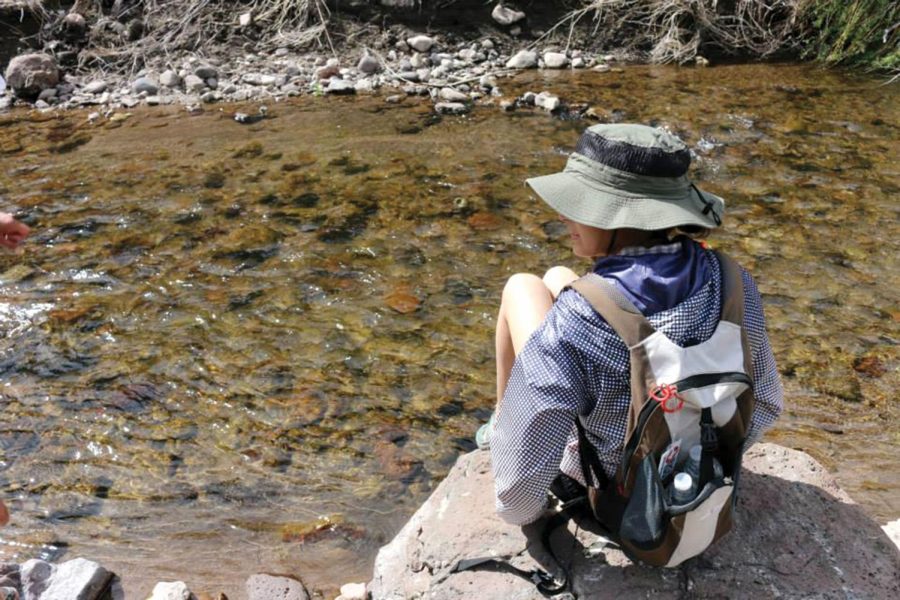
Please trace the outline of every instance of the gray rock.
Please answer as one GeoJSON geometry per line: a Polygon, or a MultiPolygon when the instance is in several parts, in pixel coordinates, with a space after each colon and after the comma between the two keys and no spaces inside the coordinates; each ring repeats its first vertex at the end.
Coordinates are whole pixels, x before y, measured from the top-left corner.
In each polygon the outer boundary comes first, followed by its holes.
{"type": "Polygon", "coordinates": [[[474,62],[476,58],[481,54],[483,60],[484,60],[483,55],[476,50],[469,48],[458,51],[457,55],[460,59],[468,63],[474,62]]]}
{"type": "Polygon", "coordinates": [[[218,80],[215,78],[210,78],[205,80],[205,85],[211,89],[217,89],[218,87],[218,80]]]}
{"type": "Polygon", "coordinates": [[[414,8],[419,4],[420,0],[379,0],[379,3],[383,6],[393,8],[414,8]]]}
{"type": "Polygon", "coordinates": [[[94,80],[87,84],[84,88],[84,93],[95,94],[99,94],[105,91],[108,86],[107,82],[100,80],[94,80]]]}
{"type": "Polygon", "coordinates": [[[565,67],[568,64],[569,60],[565,53],[555,52],[546,52],[543,56],[543,60],[546,68],[557,69],[565,67]]]}
{"type": "Polygon", "coordinates": [[[408,45],[415,50],[419,52],[426,52],[431,49],[434,44],[434,39],[425,35],[418,35],[406,40],[408,45]]]}
{"type": "Polygon", "coordinates": [[[190,590],[184,582],[179,581],[173,582],[160,582],[156,584],[152,591],[151,597],[146,600],[190,600],[192,595],[190,590]]]}
{"type": "Polygon", "coordinates": [[[883,530],[899,549],[900,547],[900,519],[892,521],[883,526],[883,530]]]}
{"type": "Polygon", "coordinates": [[[142,92],[151,95],[155,95],[158,91],[158,83],[149,77],[138,77],[132,84],[132,91],[137,94],[142,92]]]}
{"type": "Polygon", "coordinates": [[[145,98],[147,105],[151,106],[155,106],[161,104],[162,102],[160,97],[156,95],[150,95],[145,98]]]}
{"type": "Polygon", "coordinates": [[[431,66],[432,64],[431,58],[423,54],[414,54],[410,59],[409,63],[412,68],[417,69],[431,66]]]}
{"type": "Polygon", "coordinates": [[[314,73],[316,79],[319,80],[328,79],[339,74],[340,70],[340,62],[335,58],[331,58],[322,66],[317,68],[314,73]]]}
{"type": "Polygon", "coordinates": [[[20,568],[21,594],[23,600],[37,600],[47,588],[54,569],[53,565],[44,561],[37,559],[31,559],[22,564],[20,568]]]}
{"type": "Polygon", "coordinates": [[[506,7],[502,4],[498,3],[493,10],[491,15],[495,22],[503,26],[508,26],[513,24],[526,18],[526,13],[506,7]]]}
{"type": "Polygon", "coordinates": [[[366,52],[360,59],[357,68],[361,73],[372,74],[381,70],[381,65],[377,59],[366,52]]]}
{"type": "Polygon", "coordinates": [[[58,92],[57,88],[47,88],[41,92],[38,96],[38,100],[48,101],[57,97],[58,96],[58,92]]]}
{"type": "Polygon", "coordinates": [[[494,42],[489,39],[485,39],[481,41],[481,46],[486,50],[493,50],[495,46],[494,42]]]}
{"type": "Polygon", "coordinates": [[[485,74],[480,77],[479,82],[479,86],[485,89],[489,90],[497,87],[497,78],[489,74],[485,74]]]}
{"type": "Polygon", "coordinates": [[[530,92],[525,92],[522,96],[522,102],[527,105],[535,105],[536,93],[528,91],[530,92]]]}
{"type": "Polygon", "coordinates": [[[27,98],[35,97],[43,90],[58,85],[60,78],[59,71],[55,60],[52,56],[42,53],[32,53],[14,57],[8,64],[5,74],[7,84],[17,96],[27,98]]]}
{"type": "Polygon", "coordinates": [[[50,108],[50,104],[44,100],[40,99],[39,99],[34,103],[34,107],[40,110],[50,108]]]}
{"type": "Polygon", "coordinates": [[[470,99],[468,95],[450,87],[445,87],[440,90],[438,95],[440,99],[452,103],[466,102],[470,99]]]}
{"type": "Polygon", "coordinates": [[[193,74],[189,74],[184,79],[184,86],[186,91],[190,93],[197,93],[202,92],[206,87],[206,83],[198,76],[193,74]]]}
{"type": "Polygon", "coordinates": [[[201,65],[194,70],[194,74],[202,80],[213,78],[218,78],[219,74],[216,68],[210,65],[201,65]]]}
{"type": "Polygon", "coordinates": [[[419,74],[415,71],[403,71],[398,74],[398,77],[403,80],[411,82],[419,82],[419,74]]]}
{"type": "Polygon", "coordinates": [[[572,60],[572,68],[577,69],[584,68],[585,64],[585,62],[583,58],[579,56],[578,57],[574,57],[572,60]]]}
{"type": "Polygon", "coordinates": [[[214,103],[220,100],[220,95],[216,92],[211,90],[204,93],[200,97],[200,101],[204,103],[214,103]]]}
{"type": "Polygon", "coordinates": [[[81,14],[70,12],[63,18],[62,26],[67,38],[74,40],[81,39],[84,35],[86,31],[86,20],[81,14]]]}
{"type": "Polygon", "coordinates": [[[403,102],[404,96],[399,94],[395,94],[395,95],[386,96],[385,101],[387,103],[395,104],[403,102]]]}
{"type": "Polygon", "coordinates": [[[310,597],[301,580],[292,577],[262,574],[258,574],[250,576],[245,584],[248,600],[309,600],[310,597]]]}
{"type": "Polygon", "coordinates": [[[112,578],[113,574],[95,562],[79,557],[56,566],[46,589],[40,596],[40,600],[95,600],[107,586],[112,578]]]}
{"type": "Polygon", "coordinates": [[[536,67],[538,63],[538,57],[536,52],[529,50],[521,50],[509,59],[506,64],[506,68],[517,69],[527,69],[536,67]]]}
{"type": "Polygon", "coordinates": [[[337,78],[332,78],[325,90],[326,93],[340,95],[354,94],[356,92],[355,85],[351,82],[337,78]]]}
{"type": "Polygon", "coordinates": [[[354,86],[356,92],[360,92],[365,93],[373,91],[375,87],[374,82],[370,79],[364,78],[357,81],[354,86]]]}
{"type": "Polygon", "coordinates": [[[241,81],[248,84],[265,87],[274,86],[277,82],[277,78],[274,76],[266,74],[254,73],[246,73],[241,76],[241,81]]]}
{"type": "Polygon", "coordinates": [[[547,92],[541,92],[534,97],[534,105],[549,112],[555,111],[560,107],[561,103],[559,98],[547,92]]]}
{"type": "Polygon", "coordinates": [[[165,70],[160,76],[160,84],[166,87],[171,88],[176,88],[181,84],[182,80],[180,76],[176,72],[172,70],[165,70]]]}
{"type": "Polygon", "coordinates": [[[598,72],[609,72],[611,69],[610,65],[604,63],[596,65],[592,69],[593,71],[598,72]]]}
{"type": "Polygon", "coordinates": [[[459,102],[440,102],[435,105],[436,112],[440,114],[466,114],[469,110],[468,105],[459,102]]]}
{"type": "MultiPolygon", "coordinates": [[[[570,524],[568,534],[560,530],[553,538],[557,556],[571,563],[572,593],[582,598],[778,598],[900,598],[900,551],[877,525],[838,486],[824,468],[807,454],[772,444],[757,444],[745,455],[734,530],[706,552],[673,570],[633,564],[620,550],[605,546],[597,535],[570,524]],[[589,547],[593,558],[584,556],[589,547]]],[[[538,545],[526,550],[527,541],[522,528],[503,523],[494,513],[494,493],[489,452],[477,451],[460,457],[455,467],[389,545],[379,550],[369,590],[373,598],[440,598],[444,600],[471,598],[474,589],[481,600],[541,599],[532,583],[510,574],[490,570],[451,572],[460,559],[484,556],[509,556],[518,568],[553,567],[538,545]]],[[[532,533],[541,530],[538,524],[524,528],[532,533]]]]}
{"type": "Polygon", "coordinates": [[[515,108],[515,102],[508,100],[500,101],[499,105],[502,111],[507,112],[512,112],[515,108]]]}

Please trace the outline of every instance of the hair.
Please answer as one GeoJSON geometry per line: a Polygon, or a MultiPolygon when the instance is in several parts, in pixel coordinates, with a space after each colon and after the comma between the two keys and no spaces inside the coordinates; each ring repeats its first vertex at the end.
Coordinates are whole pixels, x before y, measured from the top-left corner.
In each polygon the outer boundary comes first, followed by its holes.
{"type": "Polygon", "coordinates": [[[671,240],[677,237],[682,236],[697,240],[707,238],[711,232],[709,228],[698,225],[686,224],[655,232],[662,238],[671,240]]]}

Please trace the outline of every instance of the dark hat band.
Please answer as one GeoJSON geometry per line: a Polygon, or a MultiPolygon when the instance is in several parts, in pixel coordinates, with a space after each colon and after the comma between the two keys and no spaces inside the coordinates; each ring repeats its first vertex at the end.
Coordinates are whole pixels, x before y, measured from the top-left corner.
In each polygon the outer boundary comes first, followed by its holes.
{"type": "Polygon", "coordinates": [[[660,148],[636,146],[625,142],[610,140],[587,130],[580,136],[576,148],[576,152],[592,160],[625,172],[641,175],[657,177],[679,177],[687,173],[691,160],[690,151],[686,148],[674,151],[667,151],[660,148]]]}

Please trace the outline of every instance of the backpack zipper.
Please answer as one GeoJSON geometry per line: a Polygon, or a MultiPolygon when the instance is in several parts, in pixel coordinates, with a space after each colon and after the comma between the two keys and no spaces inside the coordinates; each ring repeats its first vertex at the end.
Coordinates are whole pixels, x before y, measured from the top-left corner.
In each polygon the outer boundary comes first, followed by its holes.
{"type": "Polygon", "coordinates": [[[752,388],[752,379],[744,373],[740,372],[726,372],[724,373],[708,373],[691,376],[683,379],[673,384],[679,392],[690,390],[720,383],[744,383],[752,388]]]}

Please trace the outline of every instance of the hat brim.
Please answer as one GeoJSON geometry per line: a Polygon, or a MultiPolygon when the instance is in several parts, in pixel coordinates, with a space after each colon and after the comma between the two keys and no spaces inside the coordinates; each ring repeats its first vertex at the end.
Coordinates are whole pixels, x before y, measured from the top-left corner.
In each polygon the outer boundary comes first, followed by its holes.
{"type": "Polygon", "coordinates": [[[570,172],[560,172],[553,174],[526,179],[526,184],[545,202],[560,214],[573,221],[607,230],[625,228],[645,230],[662,230],[685,225],[693,225],[713,229],[719,226],[724,210],[724,199],[691,186],[681,198],[656,198],[626,193],[619,189],[596,182],[586,183],[584,179],[570,172]],[[715,217],[713,211],[719,216],[719,223],[715,217]],[[713,209],[707,210],[709,204],[713,209]]]}

